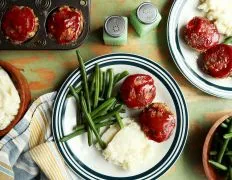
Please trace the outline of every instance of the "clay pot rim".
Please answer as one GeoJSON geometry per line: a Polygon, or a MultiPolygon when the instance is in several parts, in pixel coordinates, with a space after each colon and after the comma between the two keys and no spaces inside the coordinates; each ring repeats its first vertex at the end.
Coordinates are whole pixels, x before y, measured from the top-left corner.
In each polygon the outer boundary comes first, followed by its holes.
{"type": "Polygon", "coordinates": [[[209,153],[213,137],[217,129],[222,123],[223,122],[227,119],[232,116],[232,112],[220,118],[213,124],[206,137],[203,148],[202,155],[202,160],[205,173],[208,179],[211,180],[219,179],[221,178],[216,172],[214,168],[208,163],[209,157],[209,153]]]}

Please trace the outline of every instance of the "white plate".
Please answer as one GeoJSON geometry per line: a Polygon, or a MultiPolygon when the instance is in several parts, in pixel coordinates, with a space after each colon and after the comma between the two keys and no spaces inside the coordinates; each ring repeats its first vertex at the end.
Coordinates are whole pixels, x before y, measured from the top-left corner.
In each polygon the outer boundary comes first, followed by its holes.
{"type": "Polygon", "coordinates": [[[200,0],[176,0],[173,5],[171,9],[168,21],[167,35],[168,39],[168,43],[171,54],[178,68],[189,81],[198,88],[207,93],[216,96],[224,98],[232,99],[232,78],[219,79],[213,78],[205,74],[198,68],[197,63],[197,59],[199,58],[199,54],[195,51],[187,46],[183,39],[182,32],[183,32],[183,28],[193,17],[198,16],[205,16],[197,8],[199,4],[200,0]]]}
{"type": "Polygon", "coordinates": [[[128,70],[130,74],[141,73],[152,75],[157,89],[157,97],[155,98],[155,102],[163,102],[167,104],[175,114],[177,118],[177,122],[175,131],[168,141],[159,144],[154,142],[154,146],[156,157],[152,159],[144,166],[135,171],[127,171],[106,161],[99,151],[98,152],[94,146],[90,148],[87,143],[86,134],[76,137],[65,143],[60,143],[59,139],[72,132],[76,124],[76,108],[74,99],[70,98],[66,101],[66,96],[68,93],[70,85],[77,86],[81,80],[79,69],[75,70],[64,83],[57,95],[54,106],[52,126],[54,138],[57,146],[67,165],[77,174],[85,179],[156,179],[169,169],[171,165],[175,162],[182,151],[187,137],[188,127],[188,117],[186,104],[182,94],[177,84],[171,76],[161,67],[155,63],[145,58],[136,55],[126,54],[110,54],[90,60],[85,64],[88,74],[92,71],[96,63],[98,63],[102,69],[113,68],[114,72],[116,73],[128,70]]]}

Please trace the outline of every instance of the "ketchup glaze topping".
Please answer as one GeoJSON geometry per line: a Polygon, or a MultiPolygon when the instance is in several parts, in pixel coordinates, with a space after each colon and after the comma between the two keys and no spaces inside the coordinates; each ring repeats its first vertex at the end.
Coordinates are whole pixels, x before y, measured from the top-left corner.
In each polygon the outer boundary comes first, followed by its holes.
{"type": "Polygon", "coordinates": [[[76,9],[72,8],[71,8],[68,6],[64,6],[62,7],[61,7],[50,16],[47,23],[47,29],[50,36],[56,40],[58,44],[67,44],[76,41],[80,34],[81,34],[83,27],[83,17],[81,12],[76,9]]]}
{"type": "Polygon", "coordinates": [[[14,6],[6,12],[3,17],[2,24],[2,30],[7,39],[10,39],[12,43],[16,44],[20,44],[26,41],[32,37],[34,36],[37,31],[38,27],[38,19],[34,13],[33,9],[30,8],[25,6],[14,6]]]}

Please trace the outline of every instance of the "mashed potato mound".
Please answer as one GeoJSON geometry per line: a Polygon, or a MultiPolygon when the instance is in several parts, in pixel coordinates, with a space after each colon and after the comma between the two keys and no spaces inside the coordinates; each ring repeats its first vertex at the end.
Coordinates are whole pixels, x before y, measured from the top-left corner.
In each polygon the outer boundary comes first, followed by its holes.
{"type": "Polygon", "coordinates": [[[232,36],[232,13],[231,15],[232,7],[232,0],[200,0],[201,4],[198,6],[198,10],[199,9],[206,13],[206,17],[210,20],[214,21],[216,26],[217,26],[219,32],[227,36],[232,36]]]}
{"type": "Polygon", "coordinates": [[[2,130],[6,128],[14,119],[18,112],[18,110],[20,107],[20,98],[19,94],[14,85],[10,77],[5,70],[3,70],[0,66],[0,130],[2,130]]]}
{"type": "Polygon", "coordinates": [[[129,170],[133,170],[139,167],[148,160],[153,157],[154,153],[154,148],[153,148],[151,143],[152,143],[145,135],[138,124],[136,122],[132,121],[128,124],[122,129],[115,134],[113,138],[109,143],[107,147],[103,152],[103,157],[104,155],[105,159],[115,164],[120,166],[124,169],[129,170]]]}

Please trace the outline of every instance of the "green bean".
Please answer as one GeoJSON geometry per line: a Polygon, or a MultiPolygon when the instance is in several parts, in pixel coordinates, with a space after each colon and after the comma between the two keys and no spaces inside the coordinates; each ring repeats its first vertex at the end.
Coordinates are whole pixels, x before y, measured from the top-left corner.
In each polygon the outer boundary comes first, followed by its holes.
{"type": "Polygon", "coordinates": [[[109,120],[111,121],[107,121],[99,123],[96,124],[96,127],[99,128],[111,125],[115,123],[115,120],[109,120]]]}
{"type": "MultiPolygon", "coordinates": [[[[96,127],[97,132],[100,133],[100,128],[98,127],[96,127]]],[[[100,137],[100,134],[99,135],[100,137]]]]}
{"type": "MultiPolygon", "coordinates": [[[[75,88],[74,88],[76,93],[79,94],[82,90],[82,86],[81,85],[79,86],[75,88]]],[[[67,97],[68,98],[74,96],[72,94],[68,94],[67,97]]]]}
{"type": "Polygon", "coordinates": [[[113,109],[111,108],[114,107],[114,102],[108,106],[104,109],[94,116],[91,118],[95,119],[101,116],[103,116],[107,114],[109,110],[113,109]]]}
{"type": "Polygon", "coordinates": [[[225,140],[222,147],[221,146],[221,150],[219,152],[218,159],[217,157],[217,162],[221,163],[222,161],[222,159],[224,155],[226,149],[228,145],[229,140],[225,140]]]}
{"type": "Polygon", "coordinates": [[[97,123],[107,119],[115,115],[116,115],[116,113],[120,111],[123,107],[123,105],[120,105],[118,106],[111,111],[106,114],[107,115],[100,116],[95,119],[94,118],[94,122],[96,122],[97,123]]]}
{"type": "Polygon", "coordinates": [[[125,77],[129,75],[129,72],[127,71],[123,71],[120,75],[119,81],[125,77]]]}
{"type": "Polygon", "coordinates": [[[228,128],[228,125],[224,123],[223,122],[220,126],[224,128],[228,128]]]}
{"type": "Polygon", "coordinates": [[[113,105],[112,108],[112,109],[116,107],[118,104],[117,100],[113,105]]]}
{"type": "Polygon", "coordinates": [[[91,83],[90,90],[90,96],[92,96],[94,92],[95,88],[95,83],[96,79],[95,76],[95,72],[91,83]]]}
{"type": "MultiPolygon", "coordinates": [[[[102,136],[107,130],[108,128],[109,130],[110,126],[116,123],[116,120],[114,119],[112,120],[106,121],[99,123],[96,124],[97,129],[98,128],[105,127],[105,128],[102,132],[101,130],[99,134],[101,138],[102,136]]],[[[96,141],[92,143],[96,144],[98,142],[96,141]]]]}
{"type": "Polygon", "coordinates": [[[88,75],[88,83],[90,87],[92,82],[93,81],[94,75],[94,74],[91,70],[89,77],[88,75]]]}
{"type": "Polygon", "coordinates": [[[76,93],[79,94],[81,92],[82,88],[82,86],[80,84],[78,87],[74,88],[76,93]]]}
{"type": "MultiPolygon", "coordinates": [[[[114,121],[116,120],[108,120],[110,121],[106,121],[98,123],[95,124],[96,127],[99,128],[110,125],[116,122],[114,121]]],[[[76,131],[82,130],[85,129],[85,125],[80,125],[76,127],[75,130],[76,131]]]]}
{"type": "Polygon", "coordinates": [[[81,104],[83,109],[84,115],[87,121],[89,126],[90,126],[95,135],[98,142],[102,149],[105,149],[106,147],[106,145],[104,141],[103,142],[99,134],[96,129],[95,125],[90,115],[85,107],[85,103],[86,103],[84,98],[85,97],[81,96],[81,104]]]}
{"type": "MultiPolygon", "coordinates": [[[[225,139],[221,148],[218,155],[217,162],[220,163],[222,162],[222,157],[223,159],[224,154],[229,143],[229,140],[231,139],[225,139]]],[[[228,133],[231,133],[232,131],[232,121],[231,121],[229,126],[229,130],[228,133]]]]}
{"type": "Polygon", "coordinates": [[[68,88],[70,88],[71,93],[74,97],[76,101],[76,103],[79,109],[80,109],[80,105],[79,102],[80,104],[80,100],[78,94],[77,92],[76,94],[76,92],[72,85],[68,88]]]}
{"type": "Polygon", "coordinates": [[[209,154],[213,156],[217,155],[217,151],[210,151],[210,153],[209,154]]]}
{"type": "Polygon", "coordinates": [[[232,43],[232,36],[227,38],[226,39],[224,42],[224,44],[231,45],[232,43]]]}
{"type": "Polygon", "coordinates": [[[93,134],[91,129],[89,125],[87,123],[87,132],[88,144],[90,147],[93,143],[93,134]]]}
{"type": "Polygon", "coordinates": [[[105,99],[100,97],[99,96],[99,101],[105,101],[105,99]]]}
{"type": "MultiPolygon", "coordinates": [[[[61,142],[64,142],[69,140],[73,138],[86,132],[85,125],[81,125],[76,127],[74,132],[68,135],[63,137],[63,138],[60,139],[61,142]]],[[[115,121],[113,120],[108,121],[99,123],[98,122],[95,126],[97,127],[95,128],[99,128],[111,125],[115,123],[115,121]]]]}
{"type": "MultiPolygon", "coordinates": [[[[93,135],[91,129],[88,125],[85,119],[85,123],[87,127],[87,132],[88,140],[88,144],[90,147],[93,143],[93,135]]],[[[84,107],[86,110],[87,108],[87,106],[85,102],[84,107]]],[[[85,97],[83,95],[83,92],[81,92],[81,97],[85,97]]],[[[82,112],[83,110],[83,105],[82,107],[82,112]]]]}
{"type": "Polygon", "coordinates": [[[99,93],[99,81],[100,75],[99,77],[100,71],[98,63],[95,67],[95,83],[96,81],[95,86],[94,100],[94,104],[93,106],[95,109],[98,105],[99,93]]]}
{"type": "Polygon", "coordinates": [[[114,85],[120,81],[125,77],[129,75],[129,72],[127,71],[123,71],[122,74],[121,72],[119,78],[118,76],[116,80],[116,76],[118,75],[115,76],[114,85]]]}
{"type": "Polygon", "coordinates": [[[88,109],[88,112],[91,112],[91,108],[90,101],[89,92],[87,78],[85,66],[82,58],[80,55],[79,51],[77,50],[76,52],[80,66],[81,74],[83,79],[83,83],[86,101],[88,109]]]}
{"type": "Polygon", "coordinates": [[[75,137],[84,133],[85,131],[86,133],[85,129],[80,129],[82,130],[75,131],[72,133],[68,135],[61,138],[60,141],[61,142],[65,142],[75,137]]]}
{"type": "Polygon", "coordinates": [[[114,77],[114,86],[118,81],[119,83],[118,79],[119,81],[120,75],[122,73],[117,73],[114,77]]]}
{"type": "Polygon", "coordinates": [[[217,162],[211,160],[207,161],[216,168],[224,171],[227,171],[228,168],[225,166],[217,162]]]}
{"type": "Polygon", "coordinates": [[[229,179],[232,180],[232,166],[230,164],[229,169],[229,179]]]}
{"type": "MultiPolygon", "coordinates": [[[[81,95],[81,98],[83,96],[84,98],[84,93],[82,91],[80,95],[81,95]]],[[[87,106],[86,102],[84,105],[84,108],[88,109],[87,106]]],[[[82,110],[83,112],[83,106],[81,106],[82,110]]],[[[80,100],[80,102],[81,102],[81,101],[80,100]]]]}
{"type": "Polygon", "coordinates": [[[106,70],[109,72],[109,84],[106,98],[109,99],[110,98],[112,94],[113,84],[114,80],[113,79],[113,70],[111,69],[106,70]]]}
{"type": "Polygon", "coordinates": [[[93,134],[91,129],[88,125],[87,130],[88,144],[90,147],[93,143],[93,134]]]}
{"type": "Polygon", "coordinates": [[[227,133],[229,134],[225,134],[224,137],[223,135],[224,139],[231,139],[232,137],[232,133],[227,133]]]}
{"type": "Polygon", "coordinates": [[[77,112],[76,119],[77,117],[76,121],[77,125],[82,125],[83,124],[83,120],[82,116],[81,107],[78,112],[77,110],[77,112]],[[79,120],[79,121],[78,122],[78,120],[79,120]]]}
{"type": "Polygon", "coordinates": [[[115,116],[117,121],[119,125],[119,126],[121,129],[124,128],[124,125],[120,116],[118,112],[115,114],[115,116]]]}
{"type": "MultiPolygon", "coordinates": [[[[80,114],[81,107],[80,105],[80,101],[79,97],[77,93],[73,87],[72,85],[68,88],[70,88],[71,93],[74,97],[76,101],[77,109],[78,113],[80,114]]],[[[79,115],[77,118],[77,119],[81,120],[76,122],[79,124],[83,123],[82,122],[81,116],[79,115]]]]}
{"type": "Polygon", "coordinates": [[[99,92],[102,92],[103,86],[103,73],[100,69],[99,71],[99,92]]]}
{"type": "Polygon", "coordinates": [[[90,87],[90,94],[89,92],[90,101],[91,111],[94,109],[93,104],[94,104],[94,100],[95,86],[95,77],[93,77],[93,81],[92,79],[91,83],[89,87],[90,87]]]}
{"type": "Polygon", "coordinates": [[[77,131],[85,129],[86,125],[82,124],[77,126],[74,128],[74,131],[77,131]]]}
{"type": "Polygon", "coordinates": [[[106,77],[105,82],[105,91],[103,95],[104,98],[108,97],[107,96],[107,90],[109,86],[109,72],[107,69],[106,74],[106,75],[105,79],[106,77]]]}
{"type": "MultiPolygon", "coordinates": [[[[90,127],[86,121],[86,120],[85,118],[85,123],[87,127],[87,134],[88,140],[88,144],[90,147],[93,143],[93,134],[90,127]]],[[[87,106],[85,102],[84,106],[86,106],[84,108],[87,109],[87,106]]],[[[83,98],[83,93],[81,95],[83,98]]],[[[82,110],[83,111],[83,107],[82,110]]]]}
{"type": "MultiPolygon", "coordinates": [[[[215,156],[219,153],[216,151],[210,151],[209,155],[210,154],[211,156],[215,156]]],[[[232,151],[228,151],[224,154],[227,156],[232,156],[232,151]]]]}
{"type": "Polygon", "coordinates": [[[230,118],[227,118],[225,121],[226,123],[230,123],[230,118]]]}
{"type": "Polygon", "coordinates": [[[103,75],[103,79],[102,86],[101,97],[104,98],[104,95],[106,87],[106,73],[104,70],[103,75]]]}
{"type": "Polygon", "coordinates": [[[109,106],[115,102],[116,102],[116,99],[115,98],[111,98],[109,99],[99,106],[93,111],[90,113],[91,117],[94,117],[95,116],[103,110],[107,108],[109,106]]]}

